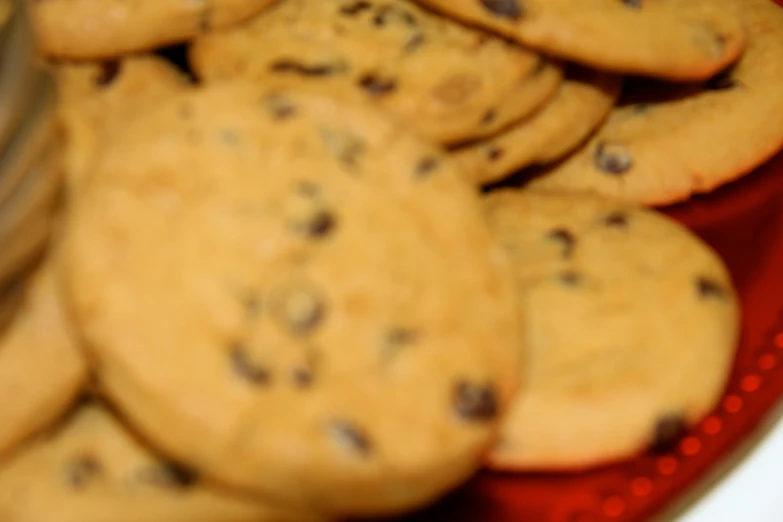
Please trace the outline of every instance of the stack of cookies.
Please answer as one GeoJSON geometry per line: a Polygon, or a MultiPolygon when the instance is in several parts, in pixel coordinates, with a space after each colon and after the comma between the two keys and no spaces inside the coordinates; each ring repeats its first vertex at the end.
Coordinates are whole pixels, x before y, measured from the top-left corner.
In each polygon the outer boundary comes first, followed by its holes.
{"type": "Polygon", "coordinates": [[[740,313],[730,274],[719,257],[688,230],[650,208],[709,191],[754,169],[783,145],[783,125],[768,117],[783,109],[783,11],[768,0],[135,0],[50,0],[29,4],[40,48],[57,79],[59,124],[66,144],[64,202],[48,252],[25,291],[25,301],[0,338],[0,406],[7,419],[0,431],[0,519],[4,522],[243,522],[329,520],[393,516],[421,508],[456,488],[482,467],[519,471],[573,471],[632,457],[652,446],[665,447],[708,413],[721,398],[737,344],[740,313]]]}

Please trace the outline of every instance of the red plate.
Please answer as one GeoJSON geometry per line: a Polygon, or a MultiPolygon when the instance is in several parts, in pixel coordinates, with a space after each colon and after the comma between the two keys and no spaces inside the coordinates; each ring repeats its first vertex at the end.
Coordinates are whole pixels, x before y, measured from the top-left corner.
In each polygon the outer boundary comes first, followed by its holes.
{"type": "Polygon", "coordinates": [[[732,272],[741,297],[744,315],[742,340],[726,394],[718,408],[668,452],[642,455],[631,461],[580,474],[501,474],[484,472],[464,488],[439,505],[398,522],[446,521],[451,522],[616,522],[644,521],[665,512],[700,488],[722,466],[730,462],[742,444],[758,433],[758,428],[783,395],[783,157],[783,152],[757,172],[710,195],[697,197],[687,203],[665,210],[668,214],[689,226],[720,253],[732,272]]]}

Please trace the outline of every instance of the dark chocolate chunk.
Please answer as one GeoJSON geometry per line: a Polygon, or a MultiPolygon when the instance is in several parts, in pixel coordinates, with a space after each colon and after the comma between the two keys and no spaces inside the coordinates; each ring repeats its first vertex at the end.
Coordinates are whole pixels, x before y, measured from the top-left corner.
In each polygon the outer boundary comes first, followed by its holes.
{"type": "Polygon", "coordinates": [[[87,454],[80,455],[66,463],[65,468],[65,479],[72,488],[80,489],[84,487],[103,472],[103,467],[96,457],[87,454]]]}
{"type": "Polygon", "coordinates": [[[291,378],[297,388],[303,389],[311,386],[314,379],[313,372],[309,368],[301,367],[297,367],[291,370],[291,378]]]}
{"type": "Polygon", "coordinates": [[[184,489],[194,486],[198,481],[198,475],[194,472],[174,462],[164,462],[152,468],[146,469],[139,473],[138,480],[147,483],[162,487],[173,488],[180,488],[184,489]]]}
{"type": "Polygon", "coordinates": [[[655,426],[651,446],[652,451],[657,452],[665,452],[670,451],[686,430],[686,425],[684,419],[678,415],[668,415],[658,420],[655,426]]]}
{"type": "Polygon", "coordinates": [[[496,393],[492,386],[480,385],[466,381],[460,381],[456,385],[453,391],[452,400],[452,406],[459,417],[464,420],[474,422],[483,422],[495,420],[499,412],[496,393]]]}
{"type": "Polygon", "coordinates": [[[629,222],[629,218],[627,214],[621,211],[617,211],[612,213],[605,217],[603,221],[605,225],[610,227],[617,228],[626,228],[629,222]]]}
{"type": "Polygon", "coordinates": [[[428,176],[438,169],[439,163],[437,159],[430,157],[425,157],[416,164],[415,171],[415,176],[418,178],[423,178],[428,176]]]}
{"type": "Polygon", "coordinates": [[[705,89],[712,91],[718,91],[729,90],[742,86],[741,82],[733,78],[731,69],[719,73],[708,80],[704,85],[705,89]]]}
{"type": "Polygon", "coordinates": [[[269,70],[276,73],[292,73],[312,77],[317,77],[328,76],[339,72],[343,70],[343,66],[334,64],[305,64],[290,60],[283,59],[270,64],[269,70]]]}
{"type": "Polygon", "coordinates": [[[271,375],[268,369],[257,364],[250,360],[246,345],[239,343],[235,343],[231,348],[229,353],[232,367],[235,373],[245,380],[255,385],[268,385],[271,380],[271,375]]]}
{"type": "Polygon", "coordinates": [[[518,20],[523,16],[524,12],[521,4],[521,0],[480,0],[481,4],[491,13],[494,15],[512,20],[518,20]]]}
{"type": "Polygon", "coordinates": [[[109,86],[119,75],[121,68],[121,62],[118,60],[112,60],[101,63],[99,73],[95,80],[96,85],[103,87],[109,86]]]}
{"type": "Polygon", "coordinates": [[[372,451],[372,444],[367,434],[355,425],[345,420],[334,420],[329,423],[327,428],[330,436],[339,446],[350,452],[362,457],[366,457],[370,455],[372,451]]]}
{"type": "Polygon", "coordinates": [[[368,93],[374,96],[381,96],[393,92],[397,87],[397,83],[395,80],[381,77],[373,74],[366,74],[359,79],[359,86],[368,93]]]}
{"type": "Polygon", "coordinates": [[[313,290],[303,286],[290,288],[278,295],[274,305],[274,316],[283,327],[293,335],[305,335],[310,333],[323,321],[326,311],[326,307],[320,295],[313,290]]]}
{"type": "Polygon", "coordinates": [[[722,299],[726,297],[728,292],[724,286],[719,282],[710,278],[701,276],[697,281],[698,292],[701,297],[707,299],[709,298],[722,299]]]}
{"type": "Polygon", "coordinates": [[[577,241],[575,236],[568,230],[561,228],[550,231],[547,235],[547,238],[561,244],[563,248],[563,257],[568,258],[573,254],[573,251],[577,241]]]}
{"type": "Polygon", "coordinates": [[[340,13],[344,15],[350,16],[354,16],[359,14],[364,11],[370,9],[372,6],[371,2],[364,0],[360,0],[352,3],[344,5],[340,7],[340,13]]]}
{"type": "Polygon", "coordinates": [[[626,173],[633,165],[633,160],[631,154],[625,146],[621,145],[602,142],[596,148],[594,156],[594,162],[597,168],[608,174],[615,175],[620,175],[626,173]]]}

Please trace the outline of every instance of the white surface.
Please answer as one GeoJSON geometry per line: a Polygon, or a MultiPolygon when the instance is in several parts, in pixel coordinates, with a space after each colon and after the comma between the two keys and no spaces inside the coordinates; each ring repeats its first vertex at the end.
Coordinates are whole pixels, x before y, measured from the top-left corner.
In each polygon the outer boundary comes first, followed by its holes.
{"type": "Polygon", "coordinates": [[[718,483],[709,494],[698,503],[686,514],[679,518],[676,522],[783,522],[783,422],[780,422],[756,448],[723,481],[718,483]]]}

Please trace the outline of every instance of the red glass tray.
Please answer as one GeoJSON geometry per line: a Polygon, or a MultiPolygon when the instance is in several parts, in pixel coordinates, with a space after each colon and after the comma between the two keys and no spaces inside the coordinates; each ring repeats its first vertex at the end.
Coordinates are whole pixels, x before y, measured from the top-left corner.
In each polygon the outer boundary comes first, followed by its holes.
{"type": "Polygon", "coordinates": [[[738,450],[749,441],[759,438],[759,429],[772,413],[783,395],[783,156],[782,152],[756,172],[711,194],[694,198],[687,203],[664,209],[666,213],[689,226],[720,253],[732,272],[743,305],[743,335],[728,388],[719,407],[666,453],[644,454],[630,461],[579,474],[503,474],[483,472],[469,484],[437,506],[397,522],[642,522],[666,513],[685,500],[690,500],[721,469],[737,460],[738,450]]]}

